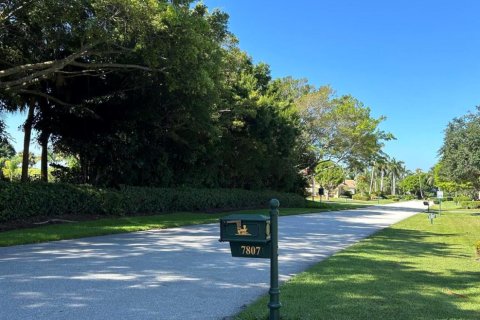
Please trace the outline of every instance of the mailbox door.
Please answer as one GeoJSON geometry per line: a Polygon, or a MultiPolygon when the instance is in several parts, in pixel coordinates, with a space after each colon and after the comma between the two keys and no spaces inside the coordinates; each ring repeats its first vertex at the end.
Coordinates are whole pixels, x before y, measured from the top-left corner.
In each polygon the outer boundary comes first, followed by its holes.
{"type": "Polygon", "coordinates": [[[270,221],[267,217],[259,215],[232,215],[220,220],[220,241],[246,242],[257,243],[266,243],[270,241],[270,221]]]}

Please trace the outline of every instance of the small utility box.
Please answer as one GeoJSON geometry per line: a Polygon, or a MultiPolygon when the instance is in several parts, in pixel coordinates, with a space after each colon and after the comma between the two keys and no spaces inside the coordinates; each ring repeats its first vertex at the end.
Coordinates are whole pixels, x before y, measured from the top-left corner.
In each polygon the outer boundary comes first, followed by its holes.
{"type": "Polygon", "coordinates": [[[231,253],[233,257],[266,258],[271,258],[271,228],[270,217],[261,215],[235,214],[224,217],[220,219],[220,241],[226,242],[226,241],[230,242],[231,253]]]}

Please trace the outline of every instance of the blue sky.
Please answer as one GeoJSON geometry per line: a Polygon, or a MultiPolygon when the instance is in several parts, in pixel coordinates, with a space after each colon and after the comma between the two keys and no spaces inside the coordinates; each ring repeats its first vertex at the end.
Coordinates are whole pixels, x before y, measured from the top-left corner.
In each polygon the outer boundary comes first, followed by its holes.
{"type": "Polygon", "coordinates": [[[256,62],[267,62],[270,66],[274,77],[292,76],[296,78],[306,78],[316,86],[330,84],[339,95],[351,94],[371,108],[373,117],[386,116],[382,129],[392,132],[398,140],[387,143],[385,150],[389,155],[404,161],[409,169],[421,168],[426,171],[435,164],[437,152],[443,142],[443,131],[450,120],[466,113],[480,103],[480,1],[474,0],[443,1],[413,0],[392,1],[354,0],[288,1],[254,0],[230,1],[211,0],[204,2],[211,8],[219,8],[230,15],[230,30],[240,39],[240,47],[251,55],[256,62]]]}
{"type": "MultiPolygon", "coordinates": [[[[389,155],[405,162],[409,169],[421,168],[426,171],[435,164],[437,152],[442,144],[444,129],[450,120],[466,113],[480,103],[480,18],[480,0],[435,1],[427,0],[378,1],[368,0],[277,1],[269,0],[258,1],[249,0],[235,1],[205,0],[210,9],[219,8],[230,15],[230,30],[240,39],[240,47],[251,55],[256,62],[267,62],[270,66],[274,77],[292,76],[296,78],[306,78],[314,85],[331,85],[339,95],[351,94],[371,108],[373,117],[383,115],[388,118],[382,125],[382,129],[393,133],[398,139],[387,143],[385,150],[389,155]]],[[[17,141],[16,148],[21,150],[22,136],[14,131],[23,120],[24,116],[9,116],[5,119],[17,141]]]]}

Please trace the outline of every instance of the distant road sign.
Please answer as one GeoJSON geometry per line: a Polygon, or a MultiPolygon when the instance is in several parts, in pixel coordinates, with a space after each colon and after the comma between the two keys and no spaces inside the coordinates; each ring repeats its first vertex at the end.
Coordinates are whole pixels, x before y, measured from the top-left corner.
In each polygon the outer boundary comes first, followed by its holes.
{"type": "Polygon", "coordinates": [[[437,198],[441,198],[439,199],[443,198],[443,194],[444,196],[443,191],[437,191],[437,198]]]}

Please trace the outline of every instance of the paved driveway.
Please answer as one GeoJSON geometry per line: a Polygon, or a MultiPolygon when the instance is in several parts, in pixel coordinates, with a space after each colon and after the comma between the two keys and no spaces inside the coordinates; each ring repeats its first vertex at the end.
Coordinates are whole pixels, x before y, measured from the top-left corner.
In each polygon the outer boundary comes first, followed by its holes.
{"type": "MultiPolygon", "coordinates": [[[[220,319],[239,312],[242,306],[251,302],[269,290],[269,259],[231,258],[228,243],[218,243],[219,233],[218,224],[196,226],[53,242],[42,244],[0,248],[0,319],[86,319],[91,320],[104,319],[220,319]]],[[[279,264],[282,281],[302,271],[317,262],[382,228],[415,214],[424,208],[421,202],[414,201],[347,211],[281,217],[279,224],[280,235],[279,264]]]]}

